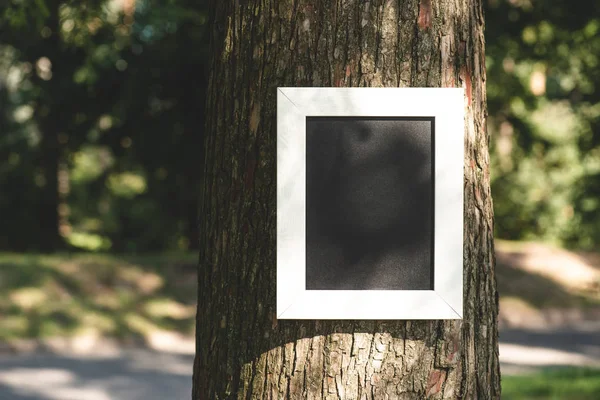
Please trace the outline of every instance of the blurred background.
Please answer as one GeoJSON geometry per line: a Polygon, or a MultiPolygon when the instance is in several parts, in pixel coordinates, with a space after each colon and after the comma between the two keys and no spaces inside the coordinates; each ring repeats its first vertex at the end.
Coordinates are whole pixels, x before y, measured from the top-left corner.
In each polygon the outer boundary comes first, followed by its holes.
{"type": "MultiPolygon", "coordinates": [[[[207,70],[206,0],[93,0],[87,1],[9,0],[0,7],[0,399],[143,399],[188,398],[191,390],[197,254],[197,202],[202,169],[203,117],[207,70]]],[[[600,281],[600,3],[559,0],[485,0],[487,87],[500,304],[501,352],[504,398],[600,398],[600,281]]]]}

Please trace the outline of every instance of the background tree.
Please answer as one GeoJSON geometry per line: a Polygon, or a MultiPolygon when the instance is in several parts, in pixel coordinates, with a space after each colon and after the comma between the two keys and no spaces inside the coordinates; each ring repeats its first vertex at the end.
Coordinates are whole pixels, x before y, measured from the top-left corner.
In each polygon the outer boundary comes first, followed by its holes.
{"type": "MultiPolygon", "coordinates": [[[[0,155],[0,192],[11,194],[0,198],[0,250],[37,251],[67,250],[138,252],[153,250],[184,250],[196,247],[197,237],[198,156],[202,141],[207,61],[206,3],[176,0],[165,3],[153,0],[88,0],[76,3],[66,0],[25,0],[8,2],[0,12],[0,155]]],[[[597,2],[583,2],[574,6],[566,0],[484,0],[489,11],[486,18],[486,52],[492,180],[495,201],[496,237],[517,240],[541,240],[561,245],[594,250],[600,240],[600,119],[598,91],[599,15],[597,2]]]]}
{"type": "Polygon", "coordinates": [[[203,114],[195,108],[203,105],[205,89],[205,3],[180,0],[165,3],[152,0],[119,1],[93,0],[76,3],[64,0],[34,0],[9,3],[0,13],[0,98],[3,106],[0,115],[0,159],[8,161],[0,167],[0,191],[12,195],[0,198],[0,248],[15,251],[52,251],[58,249],[131,252],[187,249],[197,247],[197,209],[199,161],[195,155],[202,143],[203,114]],[[190,53],[187,46],[192,46],[200,50],[190,53]]]}
{"type": "Polygon", "coordinates": [[[486,31],[490,127],[494,139],[492,143],[492,191],[494,195],[497,226],[497,237],[515,240],[542,240],[564,246],[596,250],[600,241],[600,105],[600,75],[598,67],[600,60],[600,3],[545,0],[489,0],[486,31]]]}
{"type": "Polygon", "coordinates": [[[365,3],[357,1],[307,1],[249,2],[213,1],[211,12],[211,61],[206,112],[207,122],[205,177],[202,212],[197,327],[197,353],[194,370],[193,399],[238,398],[339,398],[352,399],[411,398],[498,398],[500,394],[497,342],[497,298],[494,274],[493,229],[486,123],[483,17],[481,1],[379,1],[365,3]],[[424,86],[443,87],[464,86],[466,95],[465,188],[465,301],[463,321],[277,321],[275,312],[276,168],[276,86],[424,86]]]}

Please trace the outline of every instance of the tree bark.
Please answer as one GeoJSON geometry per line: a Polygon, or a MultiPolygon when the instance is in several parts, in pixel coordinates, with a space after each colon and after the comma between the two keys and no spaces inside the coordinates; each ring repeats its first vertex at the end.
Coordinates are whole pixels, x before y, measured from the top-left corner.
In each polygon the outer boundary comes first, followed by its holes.
{"type": "Polygon", "coordinates": [[[231,1],[213,0],[211,8],[211,67],[206,110],[205,166],[201,213],[201,232],[197,326],[197,351],[194,368],[193,399],[420,399],[424,398],[493,399],[500,397],[497,319],[498,306],[493,249],[493,215],[490,188],[485,93],[484,24],[481,0],[379,0],[375,1],[243,0],[231,1]],[[418,87],[465,87],[465,126],[464,319],[460,321],[302,321],[276,320],[276,90],[277,86],[418,87]]]}

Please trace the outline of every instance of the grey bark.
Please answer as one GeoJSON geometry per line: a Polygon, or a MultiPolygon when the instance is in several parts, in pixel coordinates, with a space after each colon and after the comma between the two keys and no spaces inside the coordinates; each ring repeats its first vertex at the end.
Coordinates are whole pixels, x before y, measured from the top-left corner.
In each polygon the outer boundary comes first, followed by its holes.
{"type": "Polygon", "coordinates": [[[197,352],[194,368],[193,399],[459,399],[494,399],[500,396],[497,319],[498,308],[493,255],[493,215],[489,181],[488,137],[486,123],[484,46],[482,0],[405,0],[349,1],[268,0],[234,1],[214,0],[211,7],[211,66],[206,112],[205,168],[200,227],[201,232],[197,326],[197,352]],[[277,320],[275,312],[276,238],[276,86],[465,87],[465,130],[464,321],[301,321],[277,320]]]}

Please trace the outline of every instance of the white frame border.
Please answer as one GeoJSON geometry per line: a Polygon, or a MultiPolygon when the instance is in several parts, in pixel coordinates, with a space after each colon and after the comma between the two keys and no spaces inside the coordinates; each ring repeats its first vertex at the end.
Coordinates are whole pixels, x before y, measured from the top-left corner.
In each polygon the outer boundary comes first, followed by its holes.
{"type": "Polygon", "coordinates": [[[277,93],[277,319],[463,319],[463,220],[464,90],[460,88],[297,88],[279,87],[277,93]],[[435,155],[434,290],[306,290],[305,254],[306,116],[322,116],[435,117],[435,155]]]}

